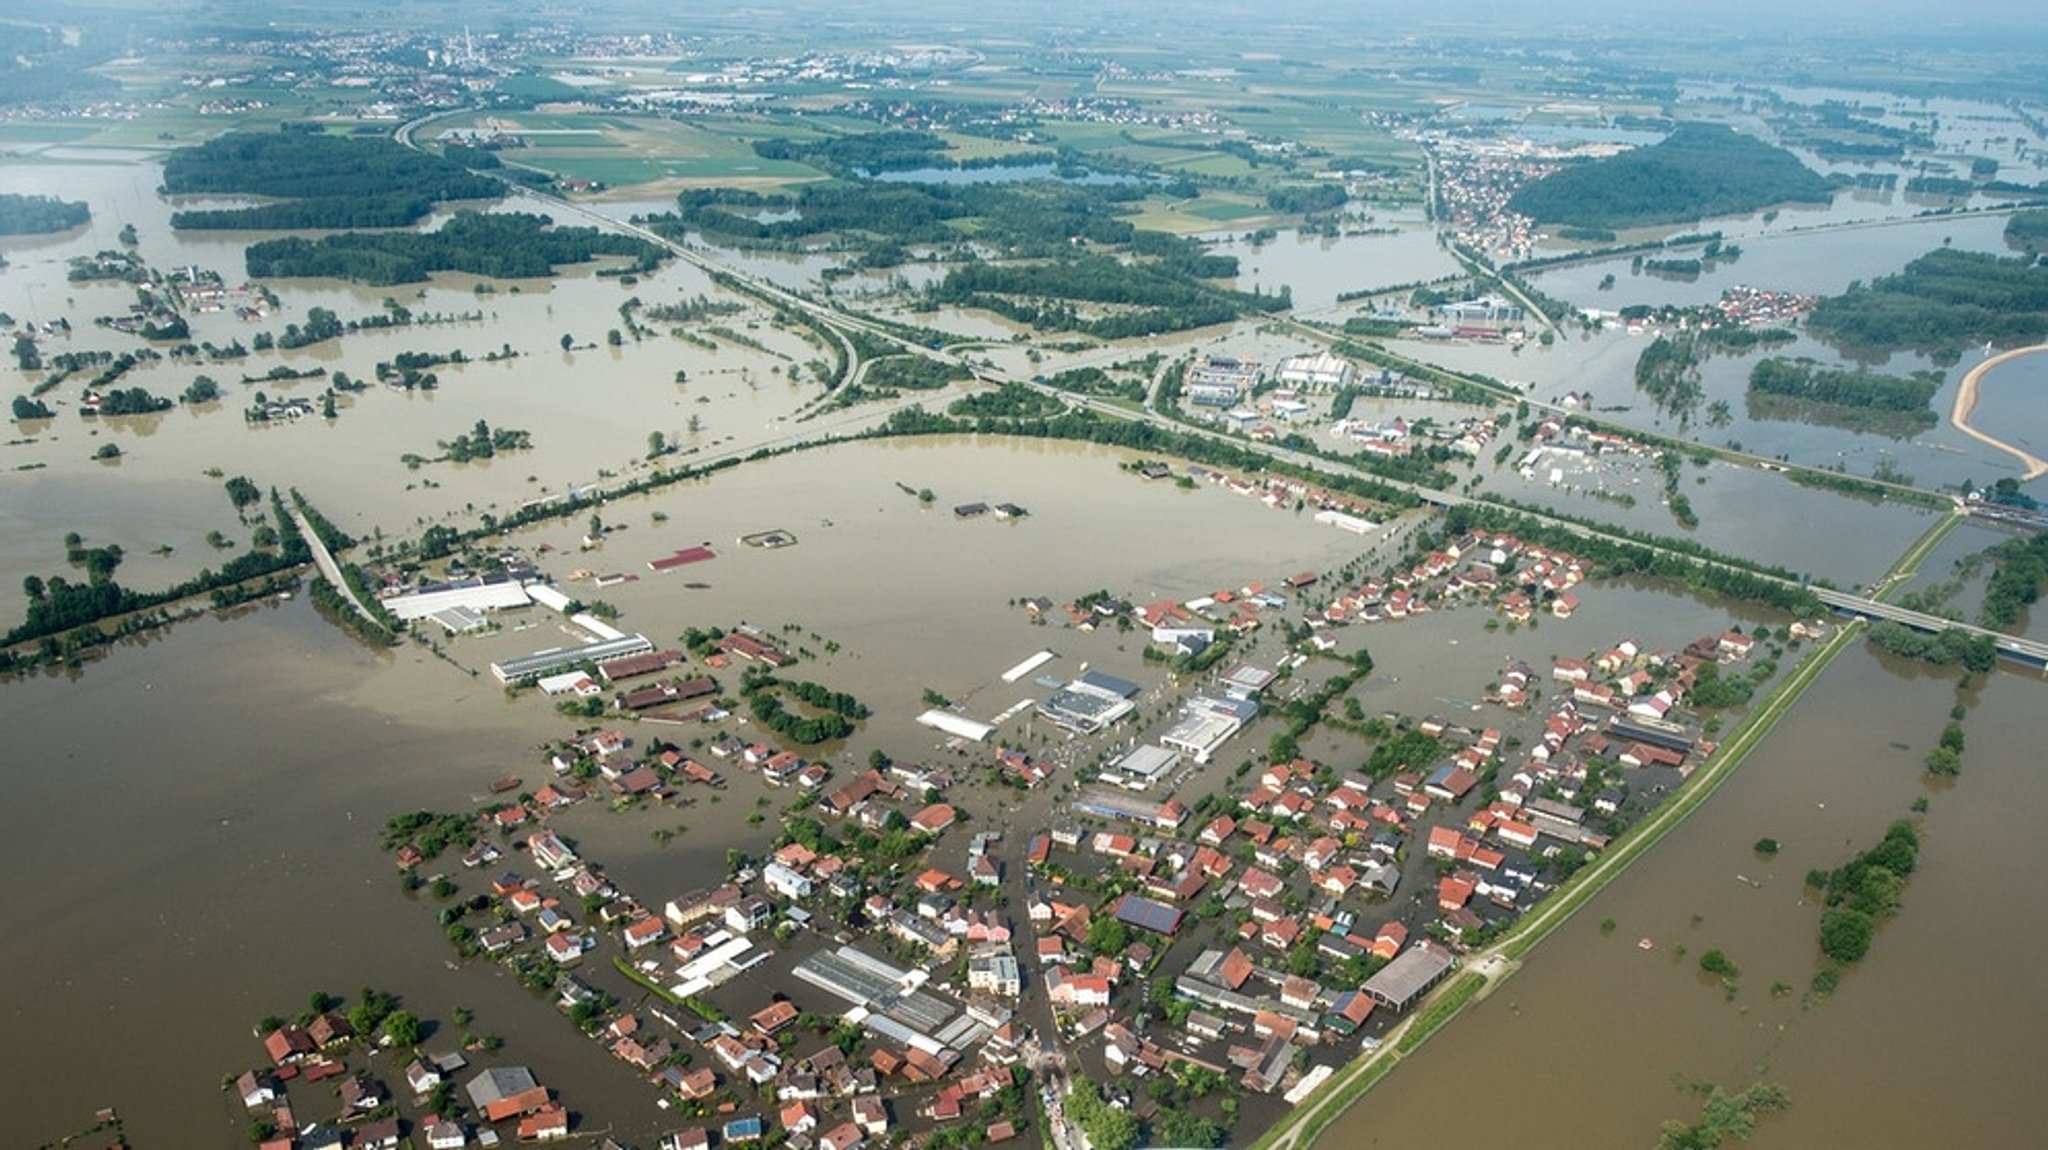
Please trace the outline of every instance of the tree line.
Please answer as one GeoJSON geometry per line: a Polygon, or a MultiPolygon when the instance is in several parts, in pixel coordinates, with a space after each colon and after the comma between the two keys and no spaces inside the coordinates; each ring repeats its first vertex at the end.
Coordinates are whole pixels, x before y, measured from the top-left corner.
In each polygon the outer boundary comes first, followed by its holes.
{"type": "Polygon", "coordinates": [[[249,246],[246,255],[249,276],[260,278],[322,276],[382,285],[425,281],[432,272],[457,271],[499,278],[536,278],[548,276],[559,266],[585,262],[601,254],[633,257],[635,271],[651,270],[663,260],[663,250],[640,239],[603,232],[593,227],[559,227],[537,214],[462,212],[431,233],[342,233],[313,240],[295,236],[263,241],[249,246]]]}
{"type": "Polygon", "coordinates": [[[1809,358],[1767,357],[1751,367],[1749,391],[1828,405],[1863,408],[1922,416],[1930,427],[1936,420],[1928,405],[1941,384],[1940,372],[1919,371],[1908,377],[1891,376],[1861,368],[1847,369],[1826,367],[1809,358]]]}
{"type": "Polygon", "coordinates": [[[979,262],[956,268],[928,294],[932,302],[984,308],[1045,329],[1084,331],[1101,338],[1112,339],[1186,329],[1231,321],[1241,314],[1278,312],[1291,306],[1291,295],[1284,287],[1279,295],[1244,293],[1207,286],[1167,265],[1127,263],[1106,255],[1090,254],[1042,263],[997,265],[979,262]],[[1085,319],[1069,303],[1073,301],[1121,305],[1143,310],[1085,319]]]}
{"type": "Polygon", "coordinates": [[[1845,293],[1822,300],[1807,317],[1808,330],[1832,344],[1846,350],[1871,351],[1905,348],[1957,349],[1966,344],[1985,342],[2011,346],[2034,342],[2048,326],[2048,268],[2031,255],[2010,258],[1943,247],[1912,260],[1901,272],[1863,284],[1852,284],[1845,293]]]}
{"type": "Polygon", "coordinates": [[[271,495],[281,545],[277,551],[251,550],[227,562],[218,572],[209,568],[162,591],[144,592],[123,587],[111,577],[118,560],[90,564],[87,581],[80,583],[57,577],[28,576],[23,585],[29,602],[23,622],[8,631],[0,641],[8,645],[59,634],[111,618],[212,591],[222,590],[244,581],[267,576],[310,561],[311,552],[274,490],[271,495]]]}
{"type": "Polygon", "coordinates": [[[1582,523],[1601,534],[1584,535],[1523,512],[1495,496],[1482,501],[1451,508],[1446,514],[1446,530],[1455,536],[1474,529],[1511,534],[1519,539],[1569,551],[1598,566],[1603,576],[1616,577],[1634,574],[1663,578],[1686,588],[1764,604],[1801,616],[1824,614],[1825,606],[1792,572],[1717,553],[1691,539],[1669,539],[1543,511],[1550,518],[1582,523]]]}
{"type": "Polygon", "coordinates": [[[1077,238],[1103,246],[1129,245],[1138,232],[1125,216],[1147,194],[1143,184],[1080,185],[1047,180],[1005,184],[935,184],[875,182],[812,184],[784,193],[760,193],[734,189],[697,189],[678,196],[678,215],[647,219],[647,226],[673,239],[693,229],[725,241],[787,247],[852,233],[903,244],[956,245],[964,235],[953,222],[977,220],[976,239],[1018,253],[1052,254],[1077,238]]]}
{"type": "Polygon", "coordinates": [[[243,208],[174,212],[171,226],[188,229],[255,229],[389,227],[408,225],[425,216],[437,202],[496,198],[504,192],[501,182],[472,173],[456,162],[411,150],[388,138],[337,136],[289,129],[281,132],[235,132],[173,152],[165,159],[162,192],[173,195],[254,195],[278,198],[280,202],[243,208]]]}

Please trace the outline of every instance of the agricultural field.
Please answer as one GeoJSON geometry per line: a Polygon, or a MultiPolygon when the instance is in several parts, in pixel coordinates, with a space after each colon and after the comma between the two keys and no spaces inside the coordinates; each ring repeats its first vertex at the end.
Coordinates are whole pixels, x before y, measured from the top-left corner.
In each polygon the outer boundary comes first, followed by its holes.
{"type": "Polygon", "coordinates": [[[567,112],[522,112],[449,118],[434,124],[430,137],[450,129],[501,131],[524,136],[528,147],[503,151],[499,158],[506,164],[544,171],[566,180],[590,180],[615,188],[657,184],[675,187],[716,184],[784,184],[823,179],[825,174],[803,163],[763,159],[752,150],[751,140],[773,136],[813,133],[806,127],[757,116],[701,117],[688,122],[662,118],[567,112]]]}

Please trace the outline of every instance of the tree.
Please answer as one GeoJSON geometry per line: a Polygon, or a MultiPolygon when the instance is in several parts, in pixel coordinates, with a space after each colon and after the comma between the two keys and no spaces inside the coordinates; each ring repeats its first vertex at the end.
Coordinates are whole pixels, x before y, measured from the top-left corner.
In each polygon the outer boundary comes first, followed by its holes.
{"type": "Polygon", "coordinates": [[[1954,777],[1960,773],[1961,757],[1955,750],[1945,746],[1936,746],[1930,750],[1925,759],[1926,770],[1931,774],[1943,777],[1954,777]]]}
{"type": "Polygon", "coordinates": [[[1140,1142],[1140,1130],[1136,1119],[1127,1110],[1110,1105],[1099,1096],[1093,1083],[1082,1080],[1066,1097],[1066,1110],[1083,1131],[1092,1150],[1136,1150],[1140,1142]]]}
{"type": "Polygon", "coordinates": [[[1824,913],[1821,925],[1821,949],[1827,957],[1841,963],[1857,962],[1867,951],[1874,934],[1874,921],[1869,914],[1850,908],[1837,908],[1824,913]]]}
{"type": "Polygon", "coordinates": [[[1178,1110],[1162,1109],[1153,1117],[1151,1143],[1155,1145],[1187,1148],[1202,1147],[1219,1147],[1224,1145],[1226,1132],[1212,1120],[1178,1110]]]}
{"type": "Polygon", "coordinates": [[[423,1036],[423,1028],[419,1020],[408,1011],[400,1010],[394,1012],[384,1020],[383,1028],[385,1036],[396,1046],[403,1048],[410,1048],[416,1046],[423,1036]]]}
{"type": "Polygon", "coordinates": [[[564,333],[560,338],[560,346],[563,351],[567,352],[571,350],[574,344],[574,340],[572,335],[568,333],[564,333]]]}
{"type": "Polygon", "coordinates": [[[1121,920],[1105,915],[1091,921],[1086,937],[1089,948],[1098,955],[1116,956],[1121,954],[1129,945],[1129,930],[1121,920]]]}
{"type": "Polygon", "coordinates": [[[622,334],[619,329],[614,328],[608,330],[606,336],[606,341],[608,346],[615,348],[621,347],[623,343],[622,334]]]}
{"type": "Polygon", "coordinates": [[[238,512],[262,500],[262,491],[247,477],[238,475],[225,481],[224,486],[231,502],[238,512]]]}
{"type": "Polygon", "coordinates": [[[667,447],[666,438],[663,432],[657,430],[650,432],[647,438],[648,446],[648,458],[652,459],[665,454],[667,447]]]}

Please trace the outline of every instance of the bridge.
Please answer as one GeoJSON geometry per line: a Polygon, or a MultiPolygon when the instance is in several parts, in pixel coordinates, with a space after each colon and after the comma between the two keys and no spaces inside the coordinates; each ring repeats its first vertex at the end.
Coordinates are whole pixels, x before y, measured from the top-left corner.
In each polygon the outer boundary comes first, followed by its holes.
{"type": "Polygon", "coordinates": [[[2002,655],[2035,667],[2048,668],[2048,643],[2007,635],[1972,625],[1842,592],[1812,587],[1816,597],[1838,612],[1867,619],[1895,622],[1922,632],[1936,634],[1949,630],[1959,630],[1974,637],[1990,637],[2002,655]]]}
{"type": "Polygon", "coordinates": [[[338,563],[318,533],[301,510],[295,506],[288,509],[300,534],[309,547],[318,574],[337,590],[346,604],[364,620],[381,627],[382,623],[358,598],[343,576],[338,563]]]}

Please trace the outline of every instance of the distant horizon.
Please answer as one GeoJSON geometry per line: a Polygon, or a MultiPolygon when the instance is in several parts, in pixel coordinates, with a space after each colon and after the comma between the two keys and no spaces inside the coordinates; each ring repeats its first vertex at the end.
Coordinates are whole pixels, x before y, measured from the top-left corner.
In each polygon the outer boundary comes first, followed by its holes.
{"type": "MultiPolygon", "coordinates": [[[[907,24],[905,35],[924,35],[944,25],[1012,26],[1033,22],[1048,31],[1122,23],[1135,40],[1175,36],[1209,21],[1253,20],[1264,33],[1303,26],[1334,26],[1373,36],[1557,33],[1594,26],[1622,34],[1721,34],[1761,40],[1808,37],[1878,43],[1893,39],[1919,43],[1931,35],[1943,40],[1992,32],[2023,32],[2048,42],[2048,26],[2034,5],[2007,0],[1957,0],[1934,11],[1908,0],[1813,0],[1793,7],[1759,0],[1728,0],[1710,8],[1688,3],[1632,3],[1627,0],[1547,0],[1531,5],[1479,0],[1449,9],[1330,0],[1298,0],[1281,13],[1245,0],[1182,0],[1171,22],[1156,20],[1158,6],[1138,0],[976,0],[879,0],[852,8],[836,0],[701,0],[684,14],[657,0],[615,0],[564,11],[542,0],[470,0],[450,7],[401,5],[389,14],[393,25],[490,24],[510,20],[632,25],[687,32],[691,23],[752,15],[765,25],[802,12],[822,15],[826,24],[907,24]]],[[[258,27],[328,16],[353,20],[361,13],[355,0],[313,0],[259,4],[246,0],[152,3],[135,0],[99,0],[67,6],[61,13],[23,0],[0,0],[0,23],[69,26],[130,14],[146,25],[155,19],[198,27],[239,22],[258,27]]]]}

